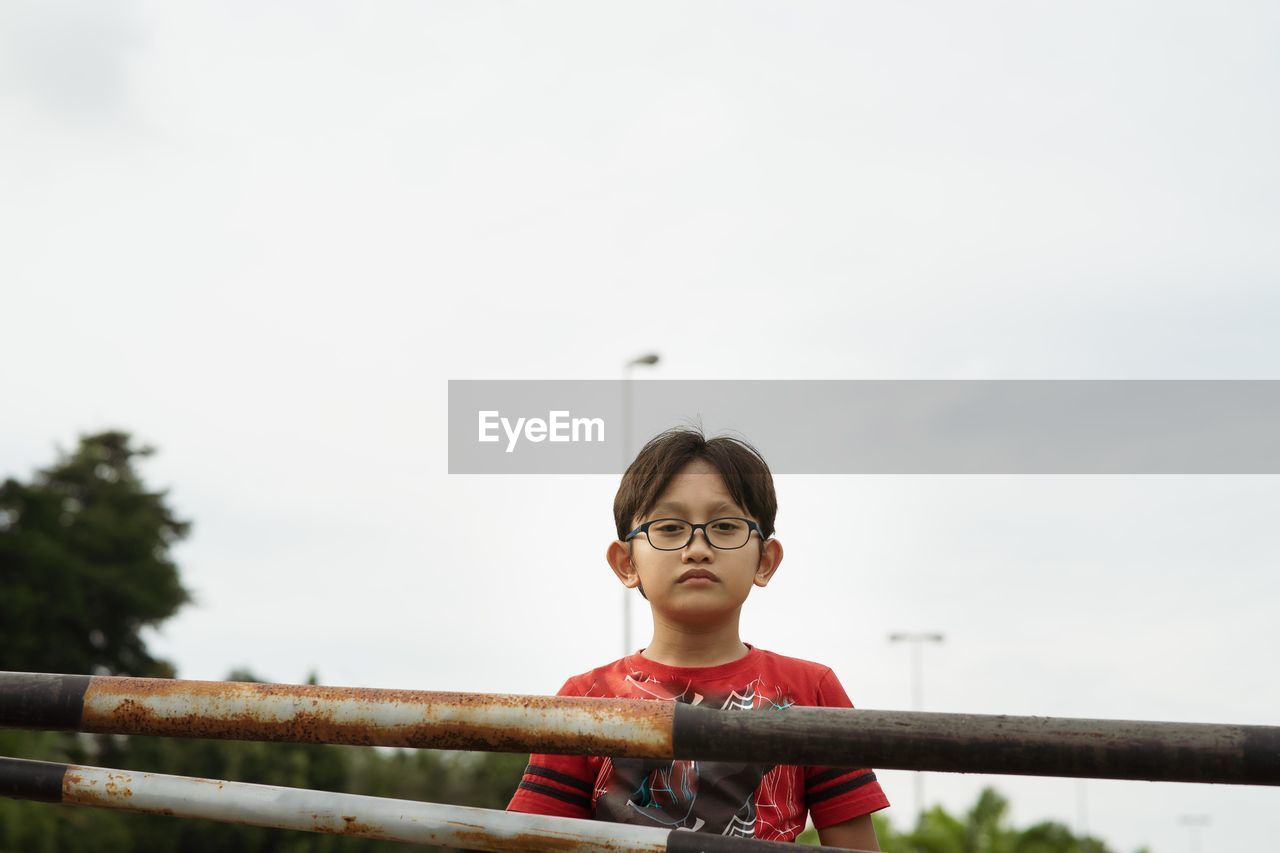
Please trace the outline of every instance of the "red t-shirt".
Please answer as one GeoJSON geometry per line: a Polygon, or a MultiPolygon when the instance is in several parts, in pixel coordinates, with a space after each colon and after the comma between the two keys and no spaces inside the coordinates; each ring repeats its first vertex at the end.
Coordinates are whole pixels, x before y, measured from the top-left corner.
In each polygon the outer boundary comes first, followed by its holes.
{"type": "MultiPolygon", "coordinates": [[[[871,770],[802,766],[533,754],[507,810],[580,818],[590,818],[672,829],[679,828],[769,840],[794,840],[805,828],[807,811],[820,829],[887,807],[889,803],[871,770]]],[[[671,700],[735,711],[773,712],[792,706],[853,707],[831,668],[803,660],[782,656],[749,645],[746,657],[720,666],[692,668],[671,667],[646,659],[638,653],[569,679],[556,695],[671,700]]]]}

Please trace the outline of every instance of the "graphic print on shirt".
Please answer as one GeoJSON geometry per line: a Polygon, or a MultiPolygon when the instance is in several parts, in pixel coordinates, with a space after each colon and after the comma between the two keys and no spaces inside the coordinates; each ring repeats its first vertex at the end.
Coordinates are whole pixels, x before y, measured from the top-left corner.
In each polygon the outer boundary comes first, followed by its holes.
{"type": "MultiPolygon", "coordinates": [[[[754,763],[648,759],[613,757],[602,766],[595,804],[595,818],[617,822],[705,832],[742,837],[755,837],[760,808],[777,812],[778,804],[756,802],[757,790],[774,766],[754,763]]],[[[698,694],[687,682],[681,690],[638,673],[627,677],[628,686],[642,696],[720,708],[729,711],[781,709],[793,704],[789,696],[769,697],[756,680],[723,696],[698,694]]],[[[775,790],[773,785],[763,788],[768,792],[775,790]]]]}

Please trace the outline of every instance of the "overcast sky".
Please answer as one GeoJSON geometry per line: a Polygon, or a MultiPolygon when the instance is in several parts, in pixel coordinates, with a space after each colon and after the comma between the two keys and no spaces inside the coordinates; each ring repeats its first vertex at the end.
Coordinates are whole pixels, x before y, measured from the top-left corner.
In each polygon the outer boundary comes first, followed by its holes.
{"type": "MultiPolygon", "coordinates": [[[[621,589],[604,563],[616,477],[448,477],[445,432],[449,378],[617,378],[626,359],[657,350],[650,378],[1278,378],[1279,12],[1273,3],[647,3],[303,3],[7,2],[0,8],[0,475],[26,477],[86,431],[124,427],[160,449],[144,472],[196,526],[176,553],[196,600],[151,640],[189,678],[223,678],[233,666],[291,683],[314,671],[331,684],[540,693],[619,655],[621,589]]],[[[860,707],[909,707],[908,653],[885,642],[891,630],[940,630],[947,641],[926,653],[924,705],[931,710],[1275,724],[1280,482],[1266,477],[791,477],[778,478],[784,562],[774,583],[747,602],[744,640],[832,665],[860,707]]],[[[927,797],[964,809],[987,783],[1011,796],[1017,823],[1056,818],[1099,834],[1119,849],[1190,850],[1180,815],[1210,815],[1205,850],[1259,849],[1280,835],[1276,793],[1265,789],[930,774],[927,797]]],[[[914,807],[909,773],[881,773],[900,826],[914,807]]]]}

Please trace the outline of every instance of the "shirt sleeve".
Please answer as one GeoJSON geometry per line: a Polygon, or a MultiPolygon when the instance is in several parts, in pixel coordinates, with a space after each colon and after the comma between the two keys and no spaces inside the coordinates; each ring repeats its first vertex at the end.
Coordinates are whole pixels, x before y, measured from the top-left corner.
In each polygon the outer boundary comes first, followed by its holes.
{"type": "MultiPolygon", "coordinates": [[[[510,811],[576,818],[591,818],[593,814],[593,793],[597,772],[595,762],[587,756],[531,754],[521,780],[507,808],[510,811]]],[[[576,679],[570,678],[555,695],[560,696],[582,696],[576,684],[576,679]]]]}
{"type": "MultiPolygon", "coordinates": [[[[815,827],[821,829],[888,807],[889,803],[872,769],[833,768],[822,766],[806,766],[804,770],[805,788],[805,800],[815,827]]],[[[829,669],[819,682],[816,705],[824,707],[853,708],[852,703],[834,673],[829,669]]]]}

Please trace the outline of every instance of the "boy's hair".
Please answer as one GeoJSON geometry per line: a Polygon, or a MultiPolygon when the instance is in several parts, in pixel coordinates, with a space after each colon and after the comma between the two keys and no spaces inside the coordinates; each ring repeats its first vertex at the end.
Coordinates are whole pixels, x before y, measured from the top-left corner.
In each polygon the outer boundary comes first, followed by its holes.
{"type": "Polygon", "coordinates": [[[673,477],[691,461],[703,459],[719,472],[733,500],[754,518],[760,526],[765,539],[773,535],[777,503],[771,472],[761,454],[747,442],[726,435],[707,439],[699,428],[673,428],[659,434],[648,441],[625,472],[614,500],[614,512],[619,540],[623,539],[630,530],[633,519],[641,516],[653,508],[673,477]]]}

